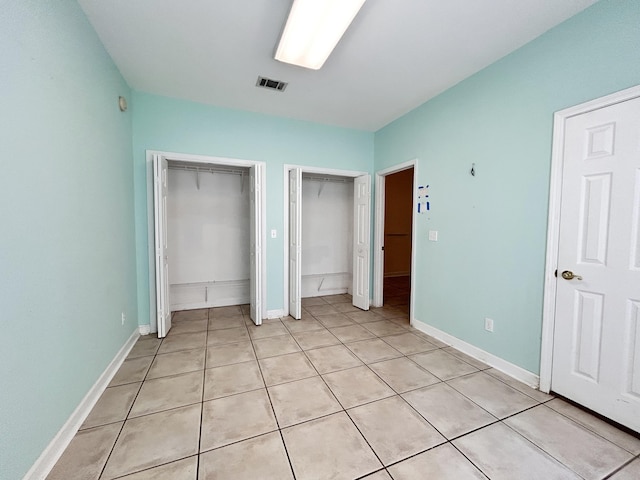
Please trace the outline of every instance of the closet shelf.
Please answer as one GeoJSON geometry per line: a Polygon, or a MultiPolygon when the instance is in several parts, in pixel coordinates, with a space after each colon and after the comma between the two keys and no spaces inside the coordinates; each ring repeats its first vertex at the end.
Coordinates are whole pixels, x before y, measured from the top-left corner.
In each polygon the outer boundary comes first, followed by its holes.
{"type": "Polygon", "coordinates": [[[190,171],[194,171],[196,178],[196,186],[199,191],[200,189],[200,172],[216,174],[239,175],[241,178],[241,194],[244,190],[246,172],[242,170],[230,168],[224,168],[213,166],[207,167],[203,166],[183,165],[176,165],[170,164],[168,168],[173,170],[190,171]]]}
{"type": "Polygon", "coordinates": [[[202,282],[173,283],[169,285],[174,288],[175,286],[182,287],[199,287],[206,286],[210,284],[223,285],[229,285],[245,283],[249,281],[248,277],[247,279],[227,280],[214,280],[202,282]]]}
{"type": "MultiPolygon", "coordinates": [[[[351,272],[337,272],[333,273],[317,274],[302,275],[302,280],[312,280],[310,279],[321,280],[317,288],[317,292],[323,291],[323,286],[326,280],[346,278],[350,280],[352,276],[351,272]]],[[[333,290],[337,287],[332,287],[324,290],[333,290]]]]}
{"type": "Polygon", "coordinates": [[[320,197],[325,185],[327,182],[336,183],[347,183],[348,180],[346,178],[318,176],[304,175],[302,180],[316,181],[320,183],[317,196],[320,197]]]}
{"type": "Polygon", "coordinates": [[[250,279],[240,279],[238,280],[214,280],[206,282],[196,282],[174,283],[170,284],[171,309],[207,308],[214,306],[221,306],[227,304],[231,304],[248,303],[250,279]]]}

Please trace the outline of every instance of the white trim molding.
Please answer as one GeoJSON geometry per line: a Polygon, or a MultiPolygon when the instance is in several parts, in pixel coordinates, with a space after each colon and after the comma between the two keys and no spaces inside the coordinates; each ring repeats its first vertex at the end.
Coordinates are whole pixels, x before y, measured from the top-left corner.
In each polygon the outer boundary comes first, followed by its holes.
{"type": "Polygon", "coordinates": [[[266,314],[266,318],[269,319],[281,318],[289,314],[285,314],[285,309],[275,309],[273,310],[268,310],[266,314]]]}
{"type": "Polygon", "coordinates": [[[87,417],[139,338],[139,329],[135,329],[127,340],[73,412],[30,469],[23,478],[23,480],[40,480],[46,478],[66,449],[80,427],[87,417]]]}
{"type": "Polygon", "coordinates": [[[564,157],[565,124],[568,119],[572,117],[629,100],[640,96],[640,85],[559,111],[554,114],[550,184],[546,257],[545,266],[545,282],[544,286],[540,372],[540,390],[547,393],[552,389],[552,371],[557,279],[555,273],[557,267],[559,234],[560,230],[560,214],[562,190],[562,173],[564,157]]]}
{"type": "MultiPolygon", "coordinates": [[[[263,165],[260,175],[261,217],[266,220],[266,163],[261,161],[202,155],[152,150],[145,151],[147,176],[147,233],[148,249],[147,253],[149,264],[148,272],[149,286],[149,328],[152,333],[157,332],[156,278],[155,263],[155,226],[154,203],[154,188],[153,155],[159,155],[173,162],[188,162],[249,168],[258,165],[263,165]]],[[[266,269],[266,221],[264,221],[259,233],[263,250],[262,259],[262,285],[260,296],[262,315],[265,316],[267,312],[266,305],[266,286],[267,282],[266,269]]]]}
{"type": "Polygon", "coordinates": [[[414,319],[413,327],[445,343],[450,345],[473,358],[485,363],[490,366],[535,389],[539,388],[539,376],[499,357],[461,340],[449,334],[418,320],[414,319]]]}

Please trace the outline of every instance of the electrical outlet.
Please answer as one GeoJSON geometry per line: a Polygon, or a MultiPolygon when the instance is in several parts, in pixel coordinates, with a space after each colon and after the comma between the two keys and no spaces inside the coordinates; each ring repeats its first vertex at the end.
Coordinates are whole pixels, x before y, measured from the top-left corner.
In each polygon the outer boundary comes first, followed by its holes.
{"type": "Polygon", "coordinates": [[[122,313],[121,316],[121,321],[122,325],[124,325],[126,320],[126,315],[123,311],[122,313]]]}
{"type": "Polygon", "coordinates": [[[485,322],[485,326],[484,327],[486,331],[493,332],[494,330],[494,323],[493,319],[485,317],[484,322],[485,322]]]}

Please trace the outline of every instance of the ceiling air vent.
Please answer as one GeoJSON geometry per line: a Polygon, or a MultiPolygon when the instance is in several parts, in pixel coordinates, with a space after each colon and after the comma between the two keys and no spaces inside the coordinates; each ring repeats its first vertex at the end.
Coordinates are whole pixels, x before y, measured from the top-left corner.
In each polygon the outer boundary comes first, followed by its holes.
{"type": "Polygon", "coordinates": [[[256,83],[256,86],[279,91],[283,91],[287,88],[288,83],[259,76],[256,83]]]}

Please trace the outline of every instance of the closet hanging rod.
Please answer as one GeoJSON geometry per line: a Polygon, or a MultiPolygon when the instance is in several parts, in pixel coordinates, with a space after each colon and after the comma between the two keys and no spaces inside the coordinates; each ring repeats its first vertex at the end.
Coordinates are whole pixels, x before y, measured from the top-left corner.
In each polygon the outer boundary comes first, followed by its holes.
{"type": "Polygon", "coordinates": [[[171,165],[167,168],[175,170],[180,170],[196,172],[204,172],[225,174],[245,176],[247,172],[240,170],[229,169],[210,167],[205,167],[183,166],[171,165]]]}
{"type": "Polygon", "coordinates": [[[350,181],[351,180],[353,179],[337,178],[326,177],[310,176],[305,176],[307,175],[303,176],[303,180],[319,181],[324,182],[342,183],[346,183],[350,181]]]}

